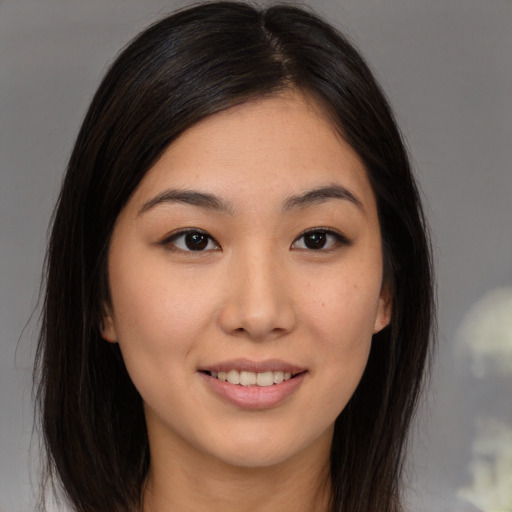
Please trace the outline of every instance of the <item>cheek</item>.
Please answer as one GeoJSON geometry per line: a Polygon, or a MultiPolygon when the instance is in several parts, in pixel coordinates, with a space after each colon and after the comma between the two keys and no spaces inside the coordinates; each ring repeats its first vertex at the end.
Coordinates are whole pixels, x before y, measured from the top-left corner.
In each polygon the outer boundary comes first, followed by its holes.
{"type": "Polygon", "coordinates": [[[176,396],[187,396],[190,390],[189,376],[191,372],[193,361],[189,356],[200,343],[201,336],[204,332],[208,309],[205,294],[197,293],[191,283],[186,284],[162,275],[162,269],[158,272],[149,271],[145,269],[129,279],[123,279],[122,267],[111,276],[115,326],[118,336],[118,341],[128,373],[146,404],[156,410],[162,410],[162,403],[172,404],[176,396]],[[169,388],[173,390],[172,396],[167,395],[169,388]]]}
{"type": "Polygon", "coordinates": [[[110,276],[114,324],[120,346],[128,367],[130,359],[152,360],[159,365],[172,365],[179,355],[187,353],[195,344],[211,314],[212,304],[211,294],[205,293],[202,280],[188,278],[187,274],[171,272],[165,265],[148,262],[138,265],[133,265],[128,261],[118,258],[116,267],[111,269],[110,276]]]}
{"type": "Polygon", "coordinates": [[[314,285],[310,285],[308,294],[304,295],[303,314],[317,347],[317,366],[326,392],[322,396],[323,405],[337,414],[343,409],[357,387],[366,366],[370,350],[379,301],[380,285],[380,278],[371,274],[369,279],[363,280],[357,273],[349,273],[336,279],[324,280],[316,280],[314,285]],[[349,276],[358,275],[357,281],[349,276]]]}
{"type": "Polygon", "coordinates": [[[317,330],[320,337],[330,349],[326,353],[337,350],[357,350],[360,344],[371,340],[378,311],[380,295],[380,273],[374,272],[368,275],[349,270],[340,272],[337,275],[333,273],[324,277],[320,275],[304,287],[305,291],[301,298],[302,306],[302,314],[311,328],[317,330]]]}

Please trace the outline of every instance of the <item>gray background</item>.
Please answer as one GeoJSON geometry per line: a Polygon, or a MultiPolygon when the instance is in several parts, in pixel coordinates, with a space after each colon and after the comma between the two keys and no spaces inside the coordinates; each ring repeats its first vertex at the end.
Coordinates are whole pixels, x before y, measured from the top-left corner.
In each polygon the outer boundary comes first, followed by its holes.
{"type": "MultiPolygon", "coordinates": [[[[351,36],[373,67],[389,95],[406,138],[427,205],[433,231],[439,286],[440,345],[431,390],[417,423],[408,472],[409,497],[413,510],[512,512],[512,0],[319,0],[306,2],[351,36]]],[[[0,512],[30,511],[34,501],[28,468],[37,466],[37,444],[29,451],[32,433],[31,364],[37,332],[37,314],[28,322],[36,304],[48,222],[65,166],[82,117],[102,74],[121,46],[154,19],[189,2],[168,0],[5,0],[0,3],[0,230],[0,512]]],[[[37,487],[37,470],[32,485],[37,487]]]]}

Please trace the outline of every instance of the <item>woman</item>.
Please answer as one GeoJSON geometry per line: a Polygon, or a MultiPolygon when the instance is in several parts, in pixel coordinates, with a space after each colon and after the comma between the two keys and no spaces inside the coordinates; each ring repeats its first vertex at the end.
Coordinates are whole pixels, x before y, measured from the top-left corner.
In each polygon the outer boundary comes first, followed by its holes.
{"type": "Polygon", "coordinates": [[[292,510],[297,511],[400,511],[400,480],[407,432],[423,382],[433,315],[430,253],[422,209],[401,138],[385,98],[361,57],[339,33],[316,17],[292,6],[259,10],[241,3],[220,2],[192,7],[160,21],[138,36],[117,58],[97,91],[77,139],[56,210],[48,255],[46,300],[37,363],[39,405],[48,463],[46,477],[60,483],[74,511],[292,510]]]}

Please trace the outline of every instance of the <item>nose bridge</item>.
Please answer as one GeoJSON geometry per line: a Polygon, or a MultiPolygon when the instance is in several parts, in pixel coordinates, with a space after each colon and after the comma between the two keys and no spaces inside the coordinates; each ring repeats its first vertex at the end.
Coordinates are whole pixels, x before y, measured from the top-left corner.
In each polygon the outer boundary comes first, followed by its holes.
{"type": "Polygon", "coordinates": [[[286,273],[278,254],[270,245],[248,244],[233,255],[230,273],[228,298],[221,315],[223,328],[231,333],[241,334],[256,339],[279,336],[291,330],[295,322],[293,299],[286,284],[286,273]]]}

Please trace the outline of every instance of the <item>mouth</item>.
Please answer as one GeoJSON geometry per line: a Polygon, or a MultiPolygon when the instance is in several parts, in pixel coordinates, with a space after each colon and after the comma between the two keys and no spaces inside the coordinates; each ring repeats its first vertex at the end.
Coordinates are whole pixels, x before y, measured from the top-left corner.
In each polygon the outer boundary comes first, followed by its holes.
{"type": "Polygon", "coordinates": [[[289,371],[280,371],[282,370],[273,371],[255,372],[251,371],[231,369],[227,371],[218,371],[202,370],[203,373],[217,380],[235,385],[244,386],[252,386],[267,387],[276,385],[295,378],[300,375],[305,373],[305,370],[293,373],[289,371]]]}
{"type": "Polygon", "coordinates": [[[215,364],[206,365],[198,369],[198,373],[203,377],[205,383],[209,389],[223,400],[240,409],[251,410],[261,410],[276,407],[291,398],[302,386],[309,371],[303,366],[298,366],[285,361],[276,359],[261,361],[253,361],[246,359],[237,359],[215,364]]]}

